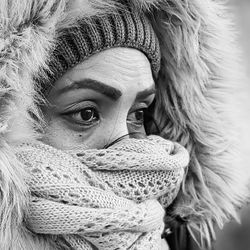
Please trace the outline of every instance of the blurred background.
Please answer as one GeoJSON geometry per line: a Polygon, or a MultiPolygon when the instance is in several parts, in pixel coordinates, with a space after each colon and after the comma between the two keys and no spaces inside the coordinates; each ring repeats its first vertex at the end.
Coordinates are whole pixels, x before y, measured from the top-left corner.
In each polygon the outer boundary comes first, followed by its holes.
{"type": "MultiPolygon", "coordinates": [[[[242,95],[242,101],[246,107],[246,113],[244,113],[242,118],[245,122],[244,127],[245,143],[246,145],[245,150],[245,154],[248,155],[249,163],[249,172],[250,170],[250,149],[248,145],[250,145],[250,78],[250,0],[228,0],[228,4],[229,10],[235,18],[236,28],[239,33],[238,40],[239,45],[242,49],[243,53],[243,60],[242,64],[246,77],[245,83],[243,89],[240,90],[242,95]]],[[[214,245],[214,250],[250,250],[250,204],[243,208],[240,215],[242,223],[240,226],[237,222],[232,222],[226,225],[222,231],[218,230],[216,243],[214,245]]]]}
{"type": "Polygon", "coordinates": [[[228,5],[231,9],[232,14],[235,15],[236,20],[236,24],[238,28],[239,32],[239,42],[243,49],[244,53],[244,59],[246,63],[246,68],[249,78],[250,76],[250,0],[228,0],[228,5]]]}

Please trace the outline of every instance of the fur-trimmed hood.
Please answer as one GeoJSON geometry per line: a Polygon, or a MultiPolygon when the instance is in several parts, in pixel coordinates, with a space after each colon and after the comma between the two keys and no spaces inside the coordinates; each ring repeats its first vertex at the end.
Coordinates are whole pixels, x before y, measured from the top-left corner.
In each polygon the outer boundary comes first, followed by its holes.
{"type": "MultiPolygon", "coordinates": [[[[245,202],[247,191],[246,187],[247,177],[240,153],[237,118],[234,114],[237,89],[241,84],[237,61],[238,55],[234,45],[234,36],[230,19],[221,3],[213,0],[130,0],[130,4],[146,13],[151,21],[160,42],[162,58],[161,68],[157,85],[159,89],[156,98],[155,116],[163,137],[181,143],[190,151],[191,161],[182,188],[168,215],[181,217],[191,230],[198,230],[204,237],[213,232],[213,225],[221,226],[231,218],[237,218],[237,209],[245,202]]],[[[23,220],[27,206],[28,189],[24,182],[24,173],[21,165],[16,159],[12,148],[15,143],[26,138],[36,137],[43,123],[39,110],[39,105],[42,101],[35,78],[42,75],[42,69],[46,69],[47,58],[59,33],[65,28],[75,24],[77,18],[88,18],[93,15],[100,15],[121,8],[124,1],[84,0],[0,0],[0,187],[1,191],[0,214],[0,249],[28,249],[32,249],[34,242],[40,242],[39,238],[26,231],[23,220]]],[[[41,245],[39,249],[49,249],[41,245]]]]}

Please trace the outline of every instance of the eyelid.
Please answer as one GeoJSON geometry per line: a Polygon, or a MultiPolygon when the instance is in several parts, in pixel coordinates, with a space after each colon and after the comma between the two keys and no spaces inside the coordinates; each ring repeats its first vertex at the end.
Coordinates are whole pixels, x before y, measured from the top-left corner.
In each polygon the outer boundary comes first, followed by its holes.
{"type": "Polygon", "coordinates": [[[146,105],[138,105],[132,106],[128,113],[128,115],[129,115],[139,110],[146,109],[149,107],[145,104],[146,105]]]}
{"type": "Polygon", "coordinates": [[[80,111],[83,109],[90,107],[91,108],[95,108],[99,113],[99,108],[97,104],[94,102],[90,100],[86,100],[88,101],[84,101],[77,103],[75,103],[66,108],[65,110],[61,112],[61,114],[65,114],[65,115],[79,112],[80,111]]]}
{"type": "Polygon", "coordinates": [[[67,108],[63,111],[58,114],[63,117],[63,118],[67,123],[68,127],[69,125],[71,129],[77,131],[86,132],[100,124],[101,119],[101,114],[99,110],[98,106],[95,102],[91,101],[83,101],[80,103],[76,103],[67,108]],[[98,120],[92,123],[91,122],[88,124],[85,122],[80,121],[73,117],[73,116],[78,114],[79,113],[84,109],[87,109],[85,108],[90,108],[95,109],[98,114],[98,120]]]}
{"type": "Polygon", "coordinates": [[[135,102],[133,106],[130,108],[129,113],[131,113],[141,109],[146,109],[153,103],[154,99],[155,98],[147,98],[146,100],[138,102],[135,102]]]}

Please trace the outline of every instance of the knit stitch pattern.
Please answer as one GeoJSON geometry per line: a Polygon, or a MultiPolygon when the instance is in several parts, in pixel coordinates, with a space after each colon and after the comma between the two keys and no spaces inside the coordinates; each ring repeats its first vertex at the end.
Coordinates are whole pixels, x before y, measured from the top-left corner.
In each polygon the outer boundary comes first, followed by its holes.
{"type": "Polygon", "coordinates": [[[161,243],[161,234],[164,227],[164,209],[171,203],[178,193],[185,169],[189,161],[188,152],[180,145],[163,139],[157,136],[150,136],[145,139],[125,139],[113,145],[107,149],[93,149],[62,151],[39,142],[24,142],[16,147],[16,154],[25,167],[30,176],[26,180],[32,195],[29,212],[27,216],[27,222],[29,229],[36,233],[58,235],[63,236],[72,249],[92,249],[93,245],[99,249],[160,249],[161,243]]]}
{"type": "Polygon", "coordinates": [[[49,65],[47,73],[48,78],[47,81],[42,84],[42,92],[44,93],[49,90],[52,84],[57,80],[69,69],[89,58],[91,55],[110,48],[123,47],[133,48],[141,51],[146,55],[151,65],[153,76],[157,77],[160,67],[160,62],[161,58],[159,42],[156,36],[151,24],[146,16],[142,13],[137,13],[133,11],[127,10],[121,13],[117,12],[116,13],[101,17],[92,17],[91,22],[83,20],[79,20],[77,25],[64,30],[61,35],[57,38],[57,42],[53,51],[50,56],[49,65]]]}

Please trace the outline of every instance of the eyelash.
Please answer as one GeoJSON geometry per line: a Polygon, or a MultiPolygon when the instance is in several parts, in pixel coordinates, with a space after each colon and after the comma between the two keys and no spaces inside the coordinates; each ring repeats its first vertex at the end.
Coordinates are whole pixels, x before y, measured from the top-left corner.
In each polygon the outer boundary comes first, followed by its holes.
{"type": "Polygon", "coordinates": [[[98,124],[100,120],[100,113],[97,107],[91,103],[86,103],[85,105],[79,104],[75,105],[72,107],[67,111],[61,114],[62,115],[68,120],[69,120],[71,123],[73,119],[74,124],[75,123],[86,128],[91,127],[98,124]],[[96,117],[94,122],[90,121],[84,121],[77,118],[77,115],[81,115],[81,111],[82,112],[85,110],[92,110],[94,113],[96,117]],[[97,124],[94,124],[95,123],[97,124]]]}
{"type": "MultiPolygon", "coordinates": [[[[86,105],[80,104],[78,104],[71,107],[65,112],[60,115],[62,115],[71,123],[73,122],[81,128],[84,129],[89,129],[99,124],[99,123],[101,119],[101,115],[99,111],[97,106],[92,102],[88,102],[84,104],[86,105]],[[87,121],[83,121],[82,117],[79,117],[84,110],[87,111],[87,110],[92,111],[92,115],[93,116],[89,117],[94,119],[87,121]]],[[[148,105],[144,103],[142,103],[134,107],[132,111],[130,111],[127,117],[127,122],[128,126],[132,127],[132,130],[135,131],[139,130],[144,127],[145,118],[147,115],[148,105]],[[137,115],[142,116],[142,119],[137,119],[136,115],[137,115]],[[141,114],[137,113],[135,112],[141,112],[141,114]]]]}
{"type": "Polygon", "coordinates": [[[139,128],[143,126],[144,124],[144,118],[147,108],[141,108],[134,110],[135,111],[129,113],[127,119],[127,123],[139,128]],[[137,114],[142,115],[142,119],[139,119],[138,117],[136,117],[137,114]],[[134,114],[134,118],[133,116],[134,114]],[[138,121],[137,119],[137,118],[138,118],[138,121]]]}

